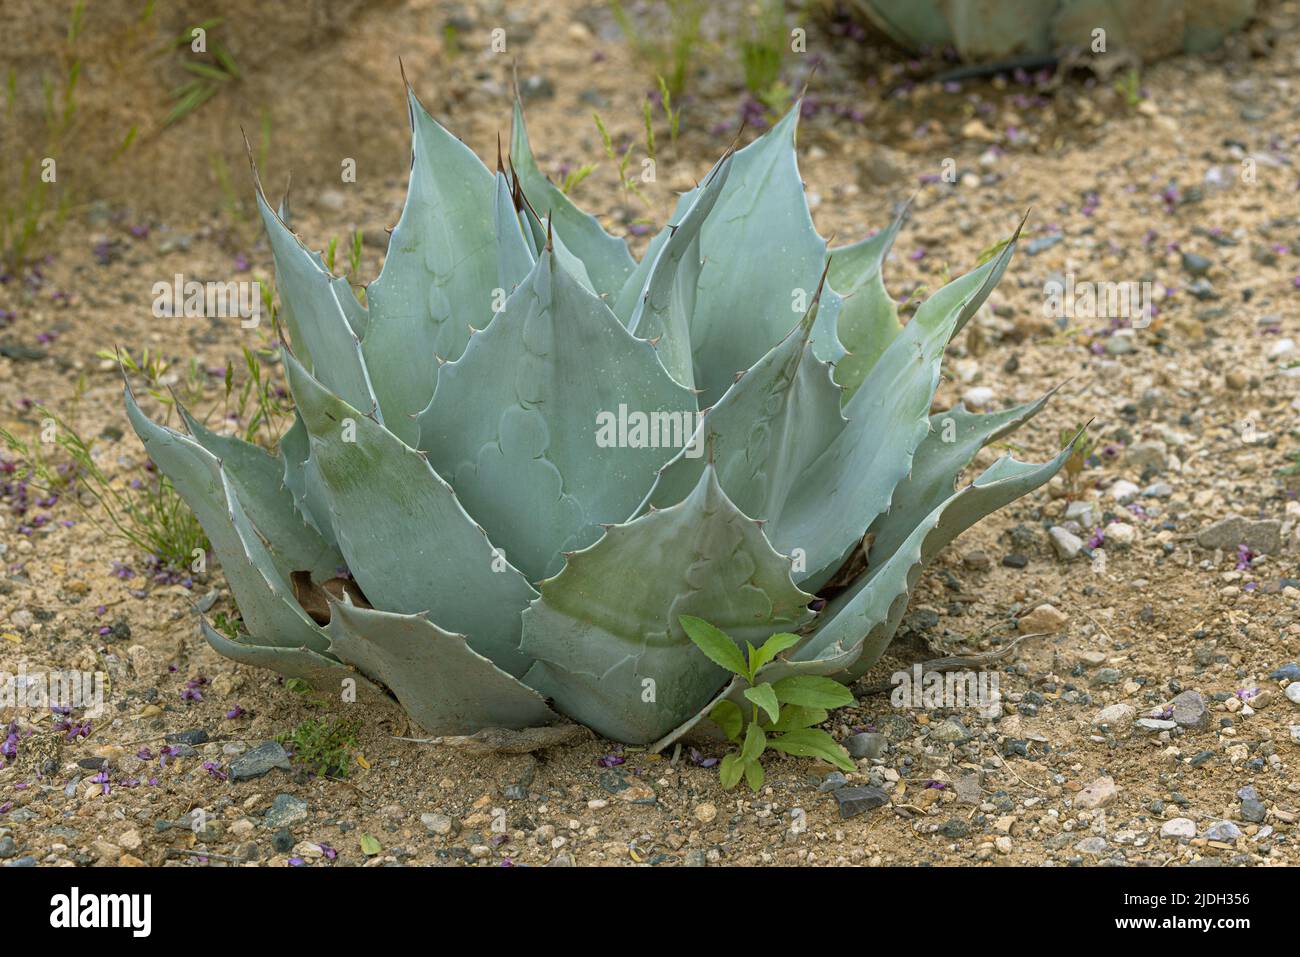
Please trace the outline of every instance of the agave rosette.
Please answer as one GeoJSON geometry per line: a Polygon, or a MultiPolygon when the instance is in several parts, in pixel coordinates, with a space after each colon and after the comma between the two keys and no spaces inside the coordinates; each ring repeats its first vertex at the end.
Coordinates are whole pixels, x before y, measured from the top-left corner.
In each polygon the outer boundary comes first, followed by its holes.
{"type": "Polygon", "coordinates": [[[1009,263],[1015,236],[992,259],[938,291],[903,325],[880,275],[900,223],[854,245],[831,250],[814,228],[795,160],[797,108],[747,147],[728,154],[686,195],[640,261],[539,172],[516,104],[508,169],[491,172],[408,93],[414,154],[406,203],[365,306],[300,242],[258,189],[288,341],[281,352],[297,415],[275,455],[185,418],[188,436],[149,421],[126,390],[127,411],[149,454],[195,511],[220,561],[247,631],[232,639],[202,622],[203,635],[222,655],[334,689],[347,680],[369,695],[394,697],[431,734],[543,725],[565,715],[621,742],[663,746],[694,725],[718,697],[741,691],[683,633],[680,615],[704,617],[742,644],[792,630],[804,639],[762,671],[763,681],[801,673],[853,680],[878,660],[897,627],[921,568],[940,548],[983,516],[1049,480],[1071,449],[1040,465],[1004,457],[959,490],[954,483],[984,445],[1033,417],[1045,400],[990,414],[930,413],[945,347],[981,305],[1009,263]],[[345,569],[349,587],[327,589],[325,615],[309,613],[302,598],[345,569]]]}

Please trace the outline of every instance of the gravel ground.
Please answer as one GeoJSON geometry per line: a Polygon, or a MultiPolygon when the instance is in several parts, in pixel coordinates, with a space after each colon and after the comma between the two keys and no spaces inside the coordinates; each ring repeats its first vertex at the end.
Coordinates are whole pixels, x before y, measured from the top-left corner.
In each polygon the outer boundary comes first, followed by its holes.
{"type": "MultiPolygon", "coordinates": [[[[855,773],[772,754],[761,793],[723,792],[708,743],[653,756],[573,730],[525,754],[426,740],[396,712],[367,711],[344,758],[346,775],[317,776],[273,743],[308,720],[350,719],[344,710],[215,654],[198,638],[194,606],[234,614],[221,574],[157,577],[140,554],[94,525],[71,492],[52,503],[8,474],[0,517],[0,671],[75,669],[107,675],[107,712],[95,719],[0,710],[12,734],[0,781],[0,864],[142,866],[901,864],[1300,864],[1300,482],[1280,473],[1300,450],[1300,212],[1298,186],[1300,47],[1272,39],[1295,35],[1298,5],[1276,3],[1259,26],[1210,60],[1174,59],[1145,70],[1133,104],[1105,80],[1018,77],[946,87],[910,79],[919,67],[827,38],[799,137],[801,167],[819,229],[847,244],[888,223],[899,201],[916,194],[885,279],[899,299],[965,271],[1031,208],[1021,254],[949,359],[935,407],[1023,403],[1064,382],[1045,412],[1004,445],[1039,461],[1089,419],[1096,454],[1072,484],[1062,477],[967,532],[924,575],[890,655],[856,687],[858,703],[834,714],[827,728],[859,754],[855,773]],[[895,707],[873,688],[923,658],[1002,650],[1015,635],[1036,633],[995,664],[1002,700],[994,710],[895,707]],[[1155,308],[1150,325],[1044,314],[1044,283],[1071,276],[1077,282],[1148,282],[1155,308]]],[[[173,276],[249,279],[268,271],[271,257],[248,223],[227,215],[137,221],[130,207],[96,206],[68,226],[57,256],[0,286],[0,426],[34,440],[42,403],[97,439],[96,460],[121,484],[148,479],[142,450],[121,415],[119,375],[99,349],[160,350],[181,390],[197,355],[199,408],[218,424],[226,412],[217,370],[257,341],[229,321],[152,317],[152,285],[173,276]]],[[[638,136],[641,89],[628,81],[627,52],[599,9],[558,2],[524,17],[530,36],[516,48],[534,143],[549,173],[598,156],[593,104],[617,136],[638,136]]],[[[508,118],[508,66],[485,55],[406,67],[435,113],[486,157],[508,118]]],[[[356,184],[295,198],[296,229],[316,248],[356,227],[364,231],[361,275],[375,275],[404,190],[401,180],[361,176],[356,184]]],[[[648,190],[656,223],[737,132],[736,90],[703,80],[679,141],[648,190]]],[[[641,207],[619,193],[608,161],[574,195],[639,244],[641,207]]],[[[307,159],[282,143],[268,181],[307,159]]],[[[397,99],[375,106],[374,123],[404,123],[397,99]]],[[[380,13],[347,44],[385,33],[380,13]]],[[[459,6],[471,25],[495,23],[474,5],[459,6]]]]}

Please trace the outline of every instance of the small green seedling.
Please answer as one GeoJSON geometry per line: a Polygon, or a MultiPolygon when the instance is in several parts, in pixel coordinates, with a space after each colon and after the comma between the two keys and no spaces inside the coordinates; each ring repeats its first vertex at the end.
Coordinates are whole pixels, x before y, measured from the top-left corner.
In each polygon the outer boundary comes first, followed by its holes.
{"type": "Polygon", "coordinates": [[[743,776],[753,792],[760,790],[765,776],[759,760],[767,748],[794,756],[817,757],[847,771],[857,770],[854,761],[829,733],[814,726],[826,721],[829,709],[850,705],[855,699],[847,687],[829,678],[810,675],[791,675],[770,683],[757,680],[760,671],[781,653],[803,640],[792,633],[775,633],[759,649],[746,641],[747,654],[742,654],[735,642],[714,625],[694,616],[679,616],[679,620],[688,637],[711,660],[750,684],[742,693],[752,706],[748,722],[741,707],[729,699],[720,700],[709,713],[709,718],[740,748],[723,757],[720,769],[723,789],[731,790],[743,776]]]}

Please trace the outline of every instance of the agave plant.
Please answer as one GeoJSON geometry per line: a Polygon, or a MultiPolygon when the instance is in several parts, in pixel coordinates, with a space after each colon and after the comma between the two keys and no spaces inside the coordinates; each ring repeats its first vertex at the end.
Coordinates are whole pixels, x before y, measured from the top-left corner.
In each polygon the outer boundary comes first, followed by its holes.
{"type": "Polygon", "coordinates": [[[231,637],[202,622],[204,637],[220,654],[330,688],[395,699],[431,734],[543,725],[565,715],[617,741],[662,747],[690,729],[722,698],[745,690],[687,638],[681,617],[705,618],[741,645],[792,631],[801,639],[760,671],[759,681],[809,673],[851,682],[876,663],[897,627],[922,566],[965,527],[1051,478],[1071,449],[1038,466],[1003,457],[960,490],[954,483],[983,445],[1033,417],[1046,399],[991,414],[930,413],[945,347],[981,305],[1005,269],[1016,244],[937,292],[904,325],[880,275],[900,222],[859,243],[830,251],[810,220],[793,148],[799,107],[746,148],[728,152],[679,204],[640,262],[539,172],[517,102],[508,161],[492,173],[408,93],[414,152],[406,203],[365,306],[297,238],[257,186],[282,304],[284,365],[297,416],[275,455],[185,418],[188,436],[147,419],[126,388],[127,413],[149,454],[194,509],[220,561],[248,633],[231,637]]]}

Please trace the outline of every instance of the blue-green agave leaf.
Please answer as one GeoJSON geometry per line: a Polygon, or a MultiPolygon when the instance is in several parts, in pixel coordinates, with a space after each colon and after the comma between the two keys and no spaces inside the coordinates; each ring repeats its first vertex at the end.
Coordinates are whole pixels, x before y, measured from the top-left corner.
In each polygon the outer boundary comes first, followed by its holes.
{"type": "Polygon", "coordinates": [[[280,457],[283,463],[283,484],[292,496],[295,509],[303,521],[320,535],[323,540],[337,549],[337,543],[329,513],[329,508],[318,469],[310,457],[309,436],[300,414],[294,409],[294,423],[280,439],[279,447],[280,457]]]}
{"type": "Polygon", "coordinates": [[[528,140],[521,103],[516,99],[514,107],[510,149],[511,160],[524,192],[541,218],[553,217],[553,232],[560,237],[567,248],[584,263],[592,286],[598,295],[611,300],[623,287],[636,265],[624,240],[608,235],[594,217],[580,209],[539,170],[528,140]]]}
{"type": "Polygon", "coordinates": [[[346,280],[331,276],[318,255],[308,250],[282,222],[267,202],[259,185],[256,191],[258,205],[275,261],[276,283],[281,303],[278,315],[288,329],[295,348],[302,353],[304,361],[326,385],[356,406],[370,410],[376,403],[359,342],[342,302],[357,302],[346,280]]]}
{"type": "Polygon", "coordinates": [[[536,593],[463,509],[451,489],[431,467],[423,454],[408,446],[382,426],[331,394],[285,349],[284,360],[290,386],[310,437],[311,459],[319,469],[339,547],[358,585],[373,605],[402,614],[426,614],[469,638],[470,646],[516,677],[531,663],[518,650],[519,614],[536,593]]]}
{"type": "Polygon", "coordinates": [[[880,658],[902,619],[910,593],[926,564],[956,536],[987,515],[1047,482],[1062,466],[1077,442],[1077,438],[1046,464],[1026,464],[1004,455],[969,485],[951,495],[924,518],[892,555],[827,604],[811,639],[792,654],[788,663],[777,662],[762,672],[764,680],[776,680],[788,671],[860,676],[880,658]]]}
{"type": "Polygon", "coordinates": [[[835,364],[835,380],[845,389],[844,402],[848,401],[888,346],[902,330],[896,303],[886,290],[883,282],[882,268],[904,219],[905,211],[885,230],[856,244],[831,250],[828,285],[844,298],[837,322],[838,336],[848,353],[835,364]]]}
{"type": "Polygon", "coordinates": [[[735,508],[722,490],[712,469],[706,469],[695,489],[682,503],[611,528],[595,545],[569,556],[563,572],[541,584],[541,595],[524,614],[522,650],[539,661],[522,680],[553,700],[556,709],[614,739],[641,745],[661,737],[698,712],[725,682],[727,674],[695,647],[678,622],[682,614],[704,617],[737,641],[759,644],[774,632],[796,629],[811,616],[806,607],[810,597],[792,583],[789,560],[773,551],[755,522],[735,508]]]}
{"type": "Polygon", "coordinates": [[[888,559],[915,529],[918,517],[927,515],[951,496],[958,478],[984,446],[1016,430],[1040,411],[1055,392],[1055,388],[1033,402],[987,414],[970,413],[962,406],[930,416],[930,431],[918,449],[908,478],[896,489],[888,511],[877,518],[869,530],[872,535],[870,558],[873,565],[888,559]]]}
{"type": "MultiPolygon", "coordinates": [[[[797,164],[794,139],[800,105],[796,104],[778,124],[734,156],[728,181],[702,230],[700,244],[702,262],[691,330],[697,384],[705,406],[718,401],[738,373],[752,367],[809,306],[825,262],[827,245],[813,226],[797,164]]],[[[835,331],[836,308],[824,309],[813,335],[813,347],[817,357],[833,363],[845,353],[835,331]]]]}
{"type": "Polygon", "coordinates": [[[549,709],[542,697],[471,648],[464,636],[443,630],[423,616],[397,614],[330,601],[331,619],[326,629],[331,641],[331,651],[367,676],[390,689],[416,723],[431,734],[469,734],[485,728],[517,729],[553,723],[559,717],[549,709]]]}
{"type": "Polygon", "coordinates": [[[248,518],[219,460],[193,439],[153,422],[140,410],[128,386],[123,392],[128,417],[151,459],[168,478],[199,520],[216,554],[249,631],[263,644],[293,648],[308,647],[322,652],[327,649],[328,641],[295,599],[290,586],[248,518]]]}
{"type": "Polygon", "coordinates": [[[469,339],[471,325],[486,325],[492,317],[492,291],[498,284],[493,177],[470,149],[436,122],[408,89],[408,100],[413,133],[413,159],[406,200],[379,277],[368,287],[369,325],[362,348],[386,427],[406,444],[415,444],[418,432],[413,416],[425,407],[433,393],[437,372],[436,356],[449,361],[459,357],[469,339]]]}
{"type": "Polygon", "coordinates": [[[654,342],[661,362],[674,379],[688,388],[694,388],[695,382],[690,334],[690,324],[696,310],[697,289],[701,267],[700,232],[724,188],[731,168],[733,156],[728,155],[714,170],[685,214],[670,229],[672,234],[657,252],[640,300],[627,323],[628,330],[634,335],[654,342]]]}
{"type": "MultiPolygon", "coordinates": [[[[805,319],[734,384],[716,405],[704,413],[697,445],[707,447],[719,482],[729,498],[742,512],[764,522],[767,529],[780,524],[783,511],[795,488],[809,480],[806,473],[847,425],[840,408],[840,389],[832,380],[830,367],[816,358],[809,341],[818,306],[815,301],[805,319]]],[[[697,484],[707,462],[680,453],[663,467],[643,506],[667,507],[683,500],[697,484]]],[[[794,556],[795,578],[799,580],[803,562],[798,552],[794,556]]]]}
{"type": "Polygon", "coordinates": [[[219,460],[251,522],[260,535],[283,577],[287,579],[292,571],[307,570],[318,582],[334,577],[343,563],[342,555],[313,528],[303,521],[295,506],[292,493],[283,485],[284,463],[264,449],[235,437],[214,433],[199,422],[178,402],[177,407],[194,440],[219,460]]]}
{"type": "Polygon", "coordinates": [[[253,644],[243,639],[231,639],[214,629],[204,616],[200,616],[200,631],[211,647],[225,657],[250,666],[269,669],[290,678],[296,678],[305,681],[313,688],[328,695],[347,695],[344,699],[352,703],[351,693],[355,691],[355,703],[368,704],[392,703],[392,699],[356,670],[326,654],[315,651],[307,647],[282,647],[253,644]]]}
{"type": "Polygon", "coordinates": [[[654,471],[672,454],[671,441],[684,446],[696,426],[696,397],[667,374],[650,344],[631,335],[602,302],[570,276],[551,252],[546,251],[488,328],[475,335],[461,359],[442,368],[434,399],[420,417],[420,443],[435,470],[449,481],[461,502],[515,565],[535,580],[557,573],[563,564],[562,552],[589,546],[600,536],[600,524],[622,521],[634,512],[654,478],[654,471]],[[648,426],[641,437],[629,427],[619,436],[619,419],[648,426]],[[669,427],[657,428],[659,423],[677,423],[676,436],[669,427]]]}
{"type": "Polygon", "coordinates": [[[821,587],[843,563],[878,516],[887,509],[895,488],[910,472],[913,455],[929,431],[929,406],[938,384],[942,357],[948,342],[985,300],[1005,269],[1015,248],[1014,237],[995,258],[942,288],[926,301],[873,367],[856,394],[843,409],[848,422],[794,488],[781,515],[766,528],[769,538],[781,553],[806,555],[806,572],[796,580],[811,591],[821,587]]]}

